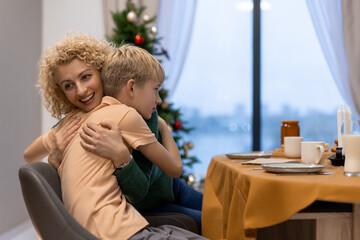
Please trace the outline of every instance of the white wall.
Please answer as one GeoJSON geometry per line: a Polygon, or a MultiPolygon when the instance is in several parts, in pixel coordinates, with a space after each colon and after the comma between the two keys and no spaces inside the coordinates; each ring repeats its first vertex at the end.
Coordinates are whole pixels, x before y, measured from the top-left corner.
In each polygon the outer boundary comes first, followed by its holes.
{"type": "MultiPolygon", "coordinates": [[[[110,11],[114,12],[125,8],[126,0],[65,0],[43,0],[43,25],[42,30],[43,34],[42,41],[43,41],[42,48],[44,49],[52,45],[62,39],[60,38],[70,30],[80,33],[85,33],[97,37],[103,38],[107,34],[111,34],[111,31],[114,26],[111,18],[110,11]]],[[[156,14],[159,0],[134,0],[134,4],[145,4],[148,15],[152,16],[156,14]]],[[[53,119],[46,109],[42,107],[42,132],[45,132],[55,124],[57,120],[53,119]]]]}
{"type": "MultiPolygon", "coordinates": [[[[102,6],[102,0],[96,0],[43,0],[42,34],[42,48],[43,50],[53,45],[57,42],[60,41],[63,36],[70,31],[87,34],[100,38],[104,37],[104,24],[102,6]]],[[[42,132],[44,132],[51,128],[58,120],[53,119],[46,109],[42,106],[42,132]]]]}
{"type": "Polygon", "coordinates": [[[24,164],[23,156],[23,152],[27,145],[40,133],[41,125],[41,115],[40,100],[35,85],[37,77],[37,62],[39,58],[41,49],[41,0],[0,0],[0,111],[0,204],[0,235],[6,231],[27,220],[28,216],[22,196],[18,176],[18,170],[20,166],[24,164]]]}
{"type": "MultiPolygon", "coordinates": [[[[123,10],[125,0],[12,0],[0,0],[0,123],[0,151],[1,155],[0,164],[0,235],[23,222],[29,219],[22,196],[18,176],[18,168],[25,163],[23,157],[23,151],[35,138],[52,127],[58,121],[51,117],[45,108],[41,107],[41,99],[35,86],[38,72],[38,63],[42,51],[60,40],[65,34],[71,30],[78,33],[84,33],[99,37],[105,37],[104,19],[108,19],[108,23],[112,24],[111,19],[105,17],[103,13],[109,12],[103,8],[103,3],[108,9],[116,10],[117,5],[123,10]]],[[[148,13],[152,16],[156,12],[158,0],[146,0],[142,2],[148,6],[148,13]]]]}
{"type": "Polygon", "coordinates": [[[25,163],[23,157],[23,150],[42,132],[49,129],[55,121],[41,105],[41,100],[35,87],[38,71],[38,63],[42,50],[60,40],[63,35],[70,30],[81,33],[86,33],[98,37],[104,37],[104,29],[101,0],[61,0],[0,0],[0,71],[1,75],[0,94],[0,151],[1,155],[0,180],[0,235],[10,229],[27,220],[28,216],[24,203],[18,178],[18,168],[25,163]]]}

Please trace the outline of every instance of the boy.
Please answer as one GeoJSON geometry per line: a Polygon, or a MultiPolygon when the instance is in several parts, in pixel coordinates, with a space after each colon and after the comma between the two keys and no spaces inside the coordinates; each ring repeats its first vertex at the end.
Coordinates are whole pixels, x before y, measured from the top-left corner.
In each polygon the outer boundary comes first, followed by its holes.
{"type": "MultiPolygon", "coordinates": [[[[102,239],[140,239],[145,234],[160,234],[159,237],[170,232],[175,233],[179,230],[181,235],[188,234],[196,238],[200,237],[174,227],[169,230],[154,228],[144,228],[148,223],[126,201],[117,185],[116,179],[112,175],[114,168],[112,163],[108,160],[91,153],[82,148],[80,142],[80,138],[77,134],[66,148],[63,154],[62,162],[58,169],[62,185],[64,203],[74,217],[85,227],[95,235],[102,239]]],[[[130,161],[130,148],[138,149],[155,162],[161,168],[170,164],[155,152],[163,152],[161,146],[145,124],[143,118],[149,119],[159,100],[157,91],[164,78],[157,78],[163,75],[162,69],[156,59],[151,60],[152,56],[142,49],[129,46],[128,50],[123,53],[142,60],[150,59],[150,63],[146,65],[139,75],[144,81],[137,82],[132,78],[126,82],[114,87],[113,93],[122,103],[111,97],[104,97],[99,105],[87,113],[80,110],[74,110],[64,119],[54,131],[62,128],[74,116],[81,117],[83,126],[89,122],[99,123],[103,118],[112,121],[120,128],[127,147],[121,147],[119,153],[122,159],[126,158],[130,161]],[[125,105],[133,106],[135,110],[125,105]]],[[[65,83],[65,90],[71,87],[66,85],[66,69],[59,69],[59,84],[65,83]]],[[[53,137],[51,133],[42,138],[47,149],[51,149],[53,137]]],[[[88,95],[82,102],[90,100],[92,95],[88,95]]],[[[175,169],[172,174],[177,175],[179,171],[175,169]]],[[[129,70],[133,67],[130,63],[129,70]]]]}
{"type": "MultiPolygon", "coordinates": [[[[155,165],[150,161],[139,151],[135,150],[132,154],[134,158],[128,165],[116,170],[114,174],[117,177],[119,185],[129,201],[135,208],[141,212],[176,212],[185,214],[190,216],[197,222],[199,231],[201,231],[201,220],[202,194],[196,191],[184,183],[181,179],[175,178],[170,178],[155,165]]],[[[134,83],[142,85],[148,84],[147,77],[143,76],[147,69],[154,68],[158,63],[151,63],[147,57],[147,53],[140,57],[134,58],[130,53],[134,51],[132,46],[123,46],[117,50],[115,54],[109,56],[105,63],[101,74],[101,78],[103,82],[105,95],[113,96],[129,106],[132,106],[141,113],[140,106],[128,101],[127,94],[117,95],[115,89],[120,88],[126,84],[134,83]]],[[[97,136],[92,136],[92,131],[88,131],[85,126],[84,131],[90,137],[82,139],[86,142],[89,138],[94,143],[89,145],[98,145],[91,148],[83,145],[87,150],[104,157],[114,159],[108,155],[104,155],[92,150],[98,148],[99,145],[109,153],[116,152],[117,145],[115,140],[108,141],[109,137],[97,136]],[[107,146],[113,146],[116,148],[111,148],[107,146]]],[[[153,86],[150,84],[147,92],[141,92],[144,102],[150,103],[149,109],[154,106],[150,104],[154,102],[153,98],[157,98],[157,92],[159,85],[155,82],[153,86]]],[[[170,142],[167,138],[172,139],[170,132],[162,130],[168,128],[165,122],[159,117],[159,126],[162,143],[166,146],[170,142]]],[[[146,120],[148,125],[158,139],[157,122],[158,119],[155,111],[150,120],[146,120]]],[[[96,126],[92,125],[92,129],[102,133],[107,131],[96,126]]],[[[158,71],[162,75],[158,75],[157,79],[164,79],[162,71],[158,71]]],[[[147,115],[142,114],[144,119],[150,119],[147,115]]],[[[108,128],[115,127],[108,124],[108,128]]],[[[148,88],[144,86],[144,90],[148,88]]]]}

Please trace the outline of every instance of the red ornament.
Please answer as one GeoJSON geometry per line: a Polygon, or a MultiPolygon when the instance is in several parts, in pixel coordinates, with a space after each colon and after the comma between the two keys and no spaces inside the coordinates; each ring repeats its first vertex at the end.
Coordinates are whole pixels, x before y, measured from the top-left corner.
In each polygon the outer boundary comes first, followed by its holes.
{"type": "Polygon", "coordinates": [[[175,121],[174,123],[174,127],[176,130],[180,130],[182,127],[182,123],[179,121],[175,121]]]}
{"type": "Polygon", "coordinates": [[[142,37],[142,36],[138,34],[136,35],[134,40],[137,45],[140,45],[144,43],[144,37],[142,37]]]}

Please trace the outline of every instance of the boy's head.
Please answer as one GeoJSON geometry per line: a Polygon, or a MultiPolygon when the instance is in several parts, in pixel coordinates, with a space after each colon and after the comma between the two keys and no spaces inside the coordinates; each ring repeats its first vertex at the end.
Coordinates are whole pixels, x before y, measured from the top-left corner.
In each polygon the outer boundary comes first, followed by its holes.
{"type": "Polygon", "coordinates": [[[151,117],[151,113],[156,110],[156,106],[162,102],[158,94],[159,89],[164,80],[165,76],[164,71],[160,63],[149,53],[144,49],[128,44],[124,44],[115,50],[114,53],[109,55],[104,64],[101,74],[101,79],[103,83],[104,90],[104,94],[110,96],[117,98],[122,102],[136,109],[141,114],[143,118],[148,119],[151,117]]]}
{"type": "Polygon", "coordinates": [[[109,53],[113,50],[113,46],[105,40],[97,39],[88,35],[67,34],[61,41],[57,43],[51,48],[47,49],[42,58],[40,64],[40,70],[38,84],[41,88],[44,98],[44,104],[53,117],[60,119],[59,118],[78,107],[71,103],[57,82],[55,76],[60,67],[65,66],[72,62],[74,59],[78,59],[83,63],[99,72],[102,70],[103,64],[109,53]]]}

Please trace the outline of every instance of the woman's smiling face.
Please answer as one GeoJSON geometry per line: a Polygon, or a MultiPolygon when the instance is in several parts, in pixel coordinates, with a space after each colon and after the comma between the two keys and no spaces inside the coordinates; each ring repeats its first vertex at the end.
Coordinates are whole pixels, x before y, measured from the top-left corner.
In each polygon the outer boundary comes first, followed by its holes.
{"type": "Polygon", "coordinates": [[[100,104],[103,96],[103,89],[102,84],[100,78],[100,73],[95,67],[89,66],[80,60],[78,59],[73,59],[70,63],[63,65],[59,66],[55,72],[54,77],[56,82],[59,87],[64,93],[68,100],[74,105],[84,111],[88,112],[92,110],[100,104]]]}

